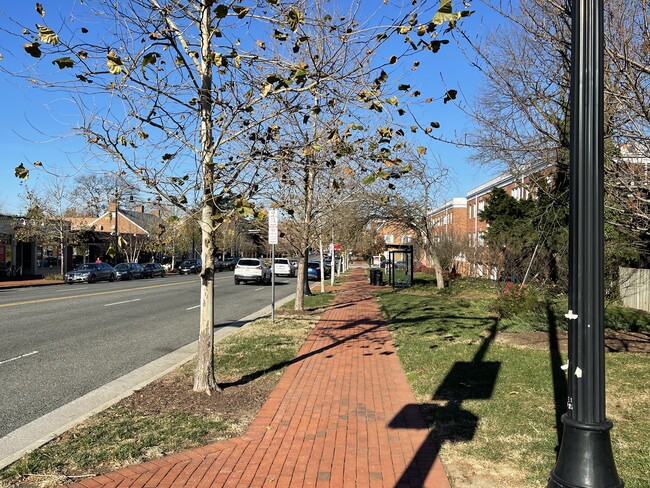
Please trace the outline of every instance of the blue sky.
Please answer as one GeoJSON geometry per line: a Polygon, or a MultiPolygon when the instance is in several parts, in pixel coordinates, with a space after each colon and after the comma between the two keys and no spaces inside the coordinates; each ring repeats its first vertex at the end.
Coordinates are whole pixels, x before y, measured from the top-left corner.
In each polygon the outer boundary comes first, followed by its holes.
{"type": "MultiPolygon", "coordinates": [[[[60,174],[73,178],[85,159],[84,143],[75,137],[67,137],[75,123],[74,110],[61,95],[44,92],[20,79],[0,72],[0,86],[3,96],[2,116],[0,120],[0,145],[2,158],[0,166],[0,213],[19,214],[25,209],[23,196],[25,186],[14,175],[14,168],[22,162],[29,168],[34,161],[40,161],[60,174]]],[[[441,96],[447,88],[455,88],[470,101],[480,80],[477,70],[471,67],[451,43],[436,54],[430,54],[417,72],[415,81],[441,96]]],[[[467,190],[489,179],[495,172],[467,164],[468,150],[437,142],[428,142],[429,156],[440,160],[451,169],[450,179],[445,183],[440,200],[466,195],[467,190]]],[[[26,19],[30,24],[39,20],[34,11],[35,2],[16,1],[0,8],[0,53],[4,70],[13,70],[19,57],[24,62],[23,40],[8,35],[7,30],[16,31],[16,27],[9,19],[26,19]]],[[[428,119],[440,122],[439,134],[452,137],[454,132],[471,128],[471,122],[453,105],[437,101],[429,105],[432,114],[428,119]]],[[[495,16],[478,0],[474,0],[472,7],[476,13],[464,21],[465,29],[474,36],[497,26],[495,16]]],[[[55,15],[68,16],[71,8],[78,0],[41,1],[47,11],[47,19],[55,15]]],[[[32,171],[28,185],[31,189],[38,185],[39,179],[46,179],[48,175],[32,171]]],[[[82,171],[92,171],[88,165],[82,171]]]]}

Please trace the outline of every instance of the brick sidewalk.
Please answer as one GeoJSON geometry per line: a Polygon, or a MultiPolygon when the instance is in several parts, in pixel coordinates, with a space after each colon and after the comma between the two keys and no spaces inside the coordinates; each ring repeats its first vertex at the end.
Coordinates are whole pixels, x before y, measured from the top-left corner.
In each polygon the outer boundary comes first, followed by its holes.
{"type": "Polygon", "coordinates": [[[244,436],[149,462],[80,482],[75,487],[259,487],[266,486],[289,487],[423,487],[442,488],[450,486],[441,463],[434,450],[426,448],[432,442],[398,359],[388,331],[382,319],[378,305],[371,295],[365,272],[356,268],[286,371],[244,436]]]}

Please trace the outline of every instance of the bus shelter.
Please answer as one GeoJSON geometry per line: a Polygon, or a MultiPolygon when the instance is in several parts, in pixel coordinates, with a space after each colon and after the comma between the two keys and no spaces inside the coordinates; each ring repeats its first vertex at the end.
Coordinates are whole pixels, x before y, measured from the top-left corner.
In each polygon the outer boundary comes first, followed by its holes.
{"type": "Polygon", "coordinates": [[[394,288],[405,288],[413,286],[413,244],[387,244],[386,248],[388,252],[388,260],[385,265],[389,284],[394,288]]]}

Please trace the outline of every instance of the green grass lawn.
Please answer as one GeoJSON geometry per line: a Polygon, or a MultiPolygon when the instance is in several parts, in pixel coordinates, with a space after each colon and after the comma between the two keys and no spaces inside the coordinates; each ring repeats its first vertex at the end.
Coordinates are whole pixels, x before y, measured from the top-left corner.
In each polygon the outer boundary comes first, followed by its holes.
{"type": "MultiPolygon", "coordinates": [[[[418,400],[424,405],[424,412],[441,447],[442,457],[455,487],[478,486],[545,487],[555,460],[558,437],[559,416],[566,411],[566,375],[558,367],[566,361],[566,354],[554,350],[552,341],[544,347],[522,347],[500,340],[500,330],[524,332],[550,329],[536,314],[528,320],[519,316],[500,321],[493,311],[496,291],[493,285],[462,280],[442,291],[435,290],[428,279],[422,280],[411,290],[383,291],[378,294],[383,311],[389,322],[399,357],[418,400]]],[[[615,423],[611,434],[617,469],[627,488],[649,487],[650,474],[650,368],[647,354],[611,353],[606,356],[607,386],[607,415],[615,423]]],[[[627,310],[617,312],[618,327],[625,328],[625,317],[633,330],[648,319],[648,314],[627,310]]]]}

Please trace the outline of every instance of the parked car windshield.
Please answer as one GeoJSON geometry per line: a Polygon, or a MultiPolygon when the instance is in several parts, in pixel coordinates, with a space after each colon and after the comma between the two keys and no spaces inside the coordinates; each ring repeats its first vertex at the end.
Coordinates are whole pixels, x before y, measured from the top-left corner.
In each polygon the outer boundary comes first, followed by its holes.
{"type": "Polygon", "coordinates": [[[198,264],[196,260],[185,260],[187,261],[182,261],[184,262],[180,265],[183,266],[190,266],[198,264]]]}
{"type": "Polygon", "coordinates": [[[97,269],[97,266],[95,264],[89,263],[84,263],[86,264],[82,264],[77,267],[76,270],[92,270],[97,269]]]}
{"type": "Polygon", "coordinates": [[[129,269],[130,267],[129,265],[125,263],[122,263],[115,266],[116,271],[117,270],[122,270],[129,269]]]}

